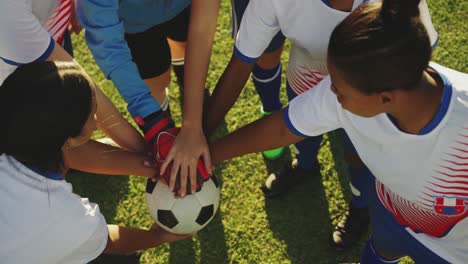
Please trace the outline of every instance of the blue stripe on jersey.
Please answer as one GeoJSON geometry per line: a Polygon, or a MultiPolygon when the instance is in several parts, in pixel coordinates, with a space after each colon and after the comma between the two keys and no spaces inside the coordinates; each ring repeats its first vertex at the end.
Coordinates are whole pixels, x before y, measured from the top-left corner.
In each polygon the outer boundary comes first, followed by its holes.
{"type": "Polygon", "coordinates": [[[2,57],[0,57],[0,59],[2,59],[5,63],[15,66],[19,66],[23,65],[23,64],[9,60],[2,57]]]}
{"type": "MultiPolygon", "coordinates": [[[[35,60],[33,61],[44,61],[49,57],[53,50],[55,46],[55,42],[53,38],[51,36],[49,44],[47,48],[42,55],[35,60]]],[[[25,64],[27,63],[22,63],[13,61],[2,57],[0,57],[5,63],[15,66],[20,66],[25,64]]]]}
{"type": "MultiPolygon", "coordinates": [[[[333,8],[330,2],[328,1],[330,0],[321,0],[323,3],[329,7],[333,8]]],[[[363,4],[369,2],[369,0],[363,0],[362,3],[363,4]]],[[[356,1],[358,0],[354,0],[356,1]]]]}
{"type": "Polygon", "coordinates": [[[444,84],[444,88],[440,106],[438,110],[438,111],[434,117],[419,133],[419,135],[425,135],[429,133],[434,129],[436,128],[439,123],[440,123],[447,112],[449,107],[452,94],[452,86],[449,80],[443,74],[439,73],[438,74],[441,78],[444,84]]]}
{"type": "Polygon", "coordinates": [[[55,42],[53,38],[51,36],[50,40],[49,45],[43,54],[37,59],[34,61],[45,61],[51,54],[54,49],[55,45],[55,42]]]}
{"type": "Polygon", "coordinates": [[[39,174],[49,179],[54,180],[63,180],[63,176],[58,172],[52,172],[37,168],[32,166],[26,165],[25,166],[27,167],[38,174],[39,174]]]}
{"type": "Polygon", "coordinates": [[[309,136],[304,134],[297,130],[292,123],[289,117],[289,106],[288,106],[282,110],[283,112],[283,119],[286,124],[287,128],[293,133],[301,137],[311,137],[309,136]]]}
{"type": "Polygon", "coordinates": [[[251,64],[256,62],[258,58],[255,58],[249,57],[245,55],[240,51],[238,49],[235,45],[234,48],[234,55],[241,61],[246,63],[251,64]]]}
{"type": "MultiPolygon", "coordinates": [[[[444,88],[440,106],[436,114],[432,120],[424,127],[419,131],[418,135],[425,135],[429,133],[436,128],[438,124],[442,121],[447,112],[449,107],[452,94],[452,90],[453,90],[451,82],[442,74],[436,71],[442,80],[444,85],[444,88]]],[[[400,129],[394,117],[389,114],[386,115],[396,127],[400,130],[400,129]]]]}

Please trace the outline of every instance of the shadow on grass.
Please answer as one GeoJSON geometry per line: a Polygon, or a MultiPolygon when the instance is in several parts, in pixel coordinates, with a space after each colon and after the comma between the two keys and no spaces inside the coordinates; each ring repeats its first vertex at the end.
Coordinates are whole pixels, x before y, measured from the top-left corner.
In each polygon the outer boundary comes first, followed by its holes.
{"type": "Polygon", "coordinates": [[[338,177],[339,182],[344,196],[347,203],[351,200],[351,192],[349,183],[350,183],[348,171],[348,165],[344,158],[344,154],[342,142],[342,133],[346,133],[341,129],[328,133],[328,136],[330,144],[330,148],[334,162],[338,177]]]}
{"type": "MultiPolygon", "coordinates": [[[[227,263],[229,262],[223,224],[221,220],[222,219],[220,210],[218,209],[216,215],[206,227],[197,233],[197,237],[199,242],[200,263],[215,264],[227,263]]],[[[196,263],[196,246],[191,239],[172,243],[170,245],[170,264],[187,264],[196,263]]],[[[227,134],[228,130],[225,122],[223,122],[221,126],[217,129],[211,138],[214,139],[219,138],[227,134]]],[[[223,175],[223,171],[226,166],[226,163],[217,164],[214,173],[219,180],[222,188],[223,180],[220,176],[223,175]]],[[[222,198],[220,202],[222,203],[222,198]]]]}
{"type": "Polygon", "coordinates": [[[325,259],[329,260],[334,259],[332,254],[327,254],[324,250],[323,244],[327,242],[327,238],[331,231],[331,225],[329,221],[328,207],[320,177],[309,177],[298,186],[289,192],[279,197],[265,199],[265,208],[270,227],[275,236],[287,244],[287,254],[292,263],[318,263],[325,259]]]}
{"type": "Polygon", "coordinates": [[[73,191],[83,197],[88,197],[90,201],[99,205],[101,212],[105,217],[108,222],[111,224],[117,213],[117,206],[121,200],[128,192],[128,177],[124,176],[113,176],[101,175],[74,171],[67,174],[66,178],[73,186],[73,191]]]}
{"type": "MultiPolygon", "coordinates": [[[[325,171],[326,175],[311,175],[302,181],[300,185],[296,186],[288,192],[278,197],[265,199],[265,207],[270,227],[277,238],[284,241],[287,245],[287,254],[292,263],[302,264],[307,263],[352,263],[358,261],[359,258],[362,241],[347,251],[338,251],[330,245],[331,234],[333,230],[332,221],[333,216],[330,215],[330,206],[335,207],[328,202],[322,180],[331,179],[333,171],[325,171]]],[[[350,198],[349,181],[346,169],[347,165],[343,158],[343,154],[341,146],[341,141],[339,132],[333,132],[328,134],[328,138],[331,150],[339,180],[340,186],[346,198],[350,198]]],[[[283,164],[291,161],[287,157],[279,162],[283,164]]],[[[269,170],[276,170],[276,167],[268,165],[269,170]]],[[[292,156],[287,151],[286,156],[292,156]]]]}

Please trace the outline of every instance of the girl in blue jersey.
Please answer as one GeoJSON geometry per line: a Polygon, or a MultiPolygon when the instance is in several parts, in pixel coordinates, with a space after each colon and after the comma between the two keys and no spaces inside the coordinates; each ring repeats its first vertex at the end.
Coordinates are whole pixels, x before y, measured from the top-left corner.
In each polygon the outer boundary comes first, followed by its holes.
{"type": "Polygon", "coordinates": [[[286,109],[249,125],[220,140],[211,147],[213,161],[220,161],[236,156],[296,142],[307,136],[314,136],[339,128],[344,128],[364,162],[375,176],[370,189],[369,203],[372,229],[372,235],[362,254],[361,263],[398,263],[402,256],[409,256],[417,263],[466,263],[468,259],[466,248],[468,244],[467,226],[468,222],[466,173],[468,93],[468,75],[429,62],[431,55],[431,46],[427,32],[419,17],[418,0],[384,0],[363,5],[342,21],[333,31],[328,47],[327,63],[330,76],[326,77],[317,87],[296,97],[286,109]]]}
{"type": "Polygon", "coordinates": [[[180,85],[183,89],[183,76],[185,45],[190,15],[190,0],[165,1],[161,0],[152,1],[142,0],[135,1],[127,0],[122,1],[114,0],[110,1],[84,0],[77,2],[77,13],[81,24],[86,31],[85,36],[89,48],[96,62],[106,77],[114,82],[115,86],[128,104],[128,111],[143,131],[148,145],[151,145],[156,134],[163,129],[174,125],[165,111],[168,107],[166,89],[170,82],[170,75],[171,63],[180,85]]]}

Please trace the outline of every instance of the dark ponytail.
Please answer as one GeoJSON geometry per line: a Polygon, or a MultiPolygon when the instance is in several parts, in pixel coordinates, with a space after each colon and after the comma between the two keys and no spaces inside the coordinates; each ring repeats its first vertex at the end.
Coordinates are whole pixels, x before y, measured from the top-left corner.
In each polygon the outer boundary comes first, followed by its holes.
{"type": "Polygon", "coordinates": [[[76,63],[54,62],[34,62],[17,68],[4,82],[0,88],[0,121],[2,125],[1,131],[0,152],[12,156],[24,164],[33,166],[39,169],[54,171],[59,171],[63,165],[62,147],[68,138],[79,136],[92,108],[92,82],[76,63]]]}
{"type": "Polygon", "coordinates": [[[418,7],[420,0],[383,0],[382,7],[380,13],[384,21],[384,26],[392,23],[407,23],[411,18],[419,16],[419,9],[418,7]]]}
{"type": "Polygon", "coordinates": [[[427,33],[424,26],[419,18],[419,0],[383,0],[383,3],[375,2],[363,5],[352,13],[335,28],[331,36],[328,49],[328,62],[333,64],[343,74],[343,78],[352,86],[367,94],[398,89],[411,89],[421,80],[423,72],[428,66],[432,51],[427,33]]]}

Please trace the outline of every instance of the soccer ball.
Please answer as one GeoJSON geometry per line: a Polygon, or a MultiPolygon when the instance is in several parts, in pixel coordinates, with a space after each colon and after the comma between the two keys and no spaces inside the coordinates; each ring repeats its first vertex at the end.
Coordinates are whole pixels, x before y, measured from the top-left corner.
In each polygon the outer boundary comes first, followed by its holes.
{"type": "Polygon", "coordinates": [[[207,225],[213,217],[218,209],[220,197],[220,186],[216,176],[211,176],[195,194],[189,194],[183,198],[176,198],[167,185],[161,182],[155,183],[148,179],[146,190],[146,199],[149,212],[151,216],[157,224],[167,231],[177,234],[186,234],[195,232],[201,229],[207,225]]]}

